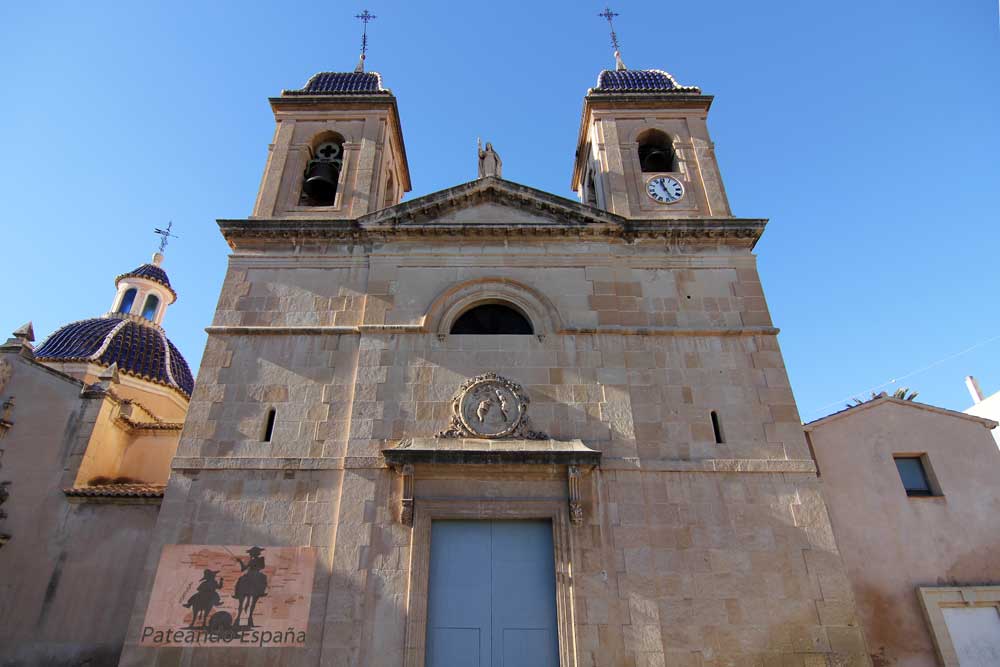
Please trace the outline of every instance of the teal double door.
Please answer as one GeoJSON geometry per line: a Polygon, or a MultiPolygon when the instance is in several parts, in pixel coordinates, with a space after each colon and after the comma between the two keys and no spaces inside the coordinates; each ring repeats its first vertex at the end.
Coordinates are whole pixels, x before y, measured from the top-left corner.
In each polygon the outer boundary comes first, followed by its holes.
{"type": "Polygon", "coordinates": [[[555,573],[551,521],[433,521],[432,526],[428,610],[426,667],[557,667],[559,662],[555,594],[555,573]]]}

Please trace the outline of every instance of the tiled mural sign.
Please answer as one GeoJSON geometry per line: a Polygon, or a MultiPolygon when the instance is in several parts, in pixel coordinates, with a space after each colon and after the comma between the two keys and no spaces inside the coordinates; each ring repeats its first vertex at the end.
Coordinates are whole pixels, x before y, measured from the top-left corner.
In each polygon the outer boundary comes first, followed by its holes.
{"type": "Polygon", "coordinates": [[[152,646],[291,647],[305,646],[315,563],[315,549],[306,547],[218,546],[214,545],[166,545],[162,552],[139,643],[152,646]]]}

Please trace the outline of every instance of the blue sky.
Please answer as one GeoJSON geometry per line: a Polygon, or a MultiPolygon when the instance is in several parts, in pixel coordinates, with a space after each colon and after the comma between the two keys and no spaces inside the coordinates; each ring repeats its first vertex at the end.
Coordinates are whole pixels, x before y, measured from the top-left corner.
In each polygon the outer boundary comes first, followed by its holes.
{"type": "MultiPolygon", "coordinates": [[[[0,8],[0,125],[4,130],[4,159],[0,160],[0,216],[3,226],[1,335],[32,319],[39,339],[66,322],[102,314],[111,307],[114,276],[147,260],[157,243],[150,230],[172,219],[180,238],[170,244],[165,265],[180,296],[163,325],[196,369],[224,273],[227,250],[214,219],[249,216],[274,127],[266,97],[301,85],[316,71],[353,69],[361,35],[353,16],[366,6],[379,17],[370,27],[369,69],[380,71],[398,98],[414,187],[408,199],[473,179],[475,137],[491,140],[504,159],[504,177],[567,197],[583,94],[612,62],[601,2],[185,2],[137,3],[90,2],[4,3],[0,8]]],[[[842,407],[841,399],[935,363],[906,381],[928,402],[960,410],[970,404],[962,377],[975,373],[989,394],[1000,389],[1000,314],[997,307],[1000,44],[996,3],[991,0],[815,2],[708,0],[696,3],[622,1],[614,5],[624,59],[630,68],[661,68],[717,97],[708,120],[735,215],[772,220],[757,250],[764,284],[802,416],[808,420],[842,407]]]]}

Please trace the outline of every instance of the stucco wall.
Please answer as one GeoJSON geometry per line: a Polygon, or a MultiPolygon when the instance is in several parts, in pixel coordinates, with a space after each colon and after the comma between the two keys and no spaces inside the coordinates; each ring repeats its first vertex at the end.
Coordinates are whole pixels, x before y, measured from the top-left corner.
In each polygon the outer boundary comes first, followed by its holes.
{"type": "Polygon", "coordinates": [[[986,584],[1000,581],[1000,486],[1000,455],[988,429],[975,420],[886,401],[872,408],[855,408],[812,429],[810,434],[837,540],[847,566],[876,665],[887,667],[932,667],[938,663],[916,590],[917,586],[986,584]],[[907,497],[893,459],[893,454],[926,454],[943,497],[907,497]]]}
{"type": "Polygon", "coordinates": [[[16,396],[16,407],[10,417],[14,424],[0,443],[3,452],[0,480],[11,480],[9,500],[3,505],[8,517],[0,523],[0,529],[13,537],[0,551],[0,665],[90,665],[94,667],[116,664],[127,625],[127,620],[158,509],[155,505],[95,505],[70,503],[61,490],[73,483],[79,458],[88,441],[104,399],[81,399],[81,384],[13,354],[1,355],[13,365],[13,375],[3,394],[16,396]]]}

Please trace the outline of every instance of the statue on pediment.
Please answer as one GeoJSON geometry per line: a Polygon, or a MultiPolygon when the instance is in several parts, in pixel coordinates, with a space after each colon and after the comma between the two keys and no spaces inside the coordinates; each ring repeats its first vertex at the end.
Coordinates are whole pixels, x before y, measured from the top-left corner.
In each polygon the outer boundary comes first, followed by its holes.
{"type": "Polygon", "coordinates": [[[481,178],[489,176],[498,178],[502,178],[502,162],[500,157],[493,148],[491,143],[487,142],[484,150],[481,139],[477,139],[478,153],[478,177],[481,178]]]}

